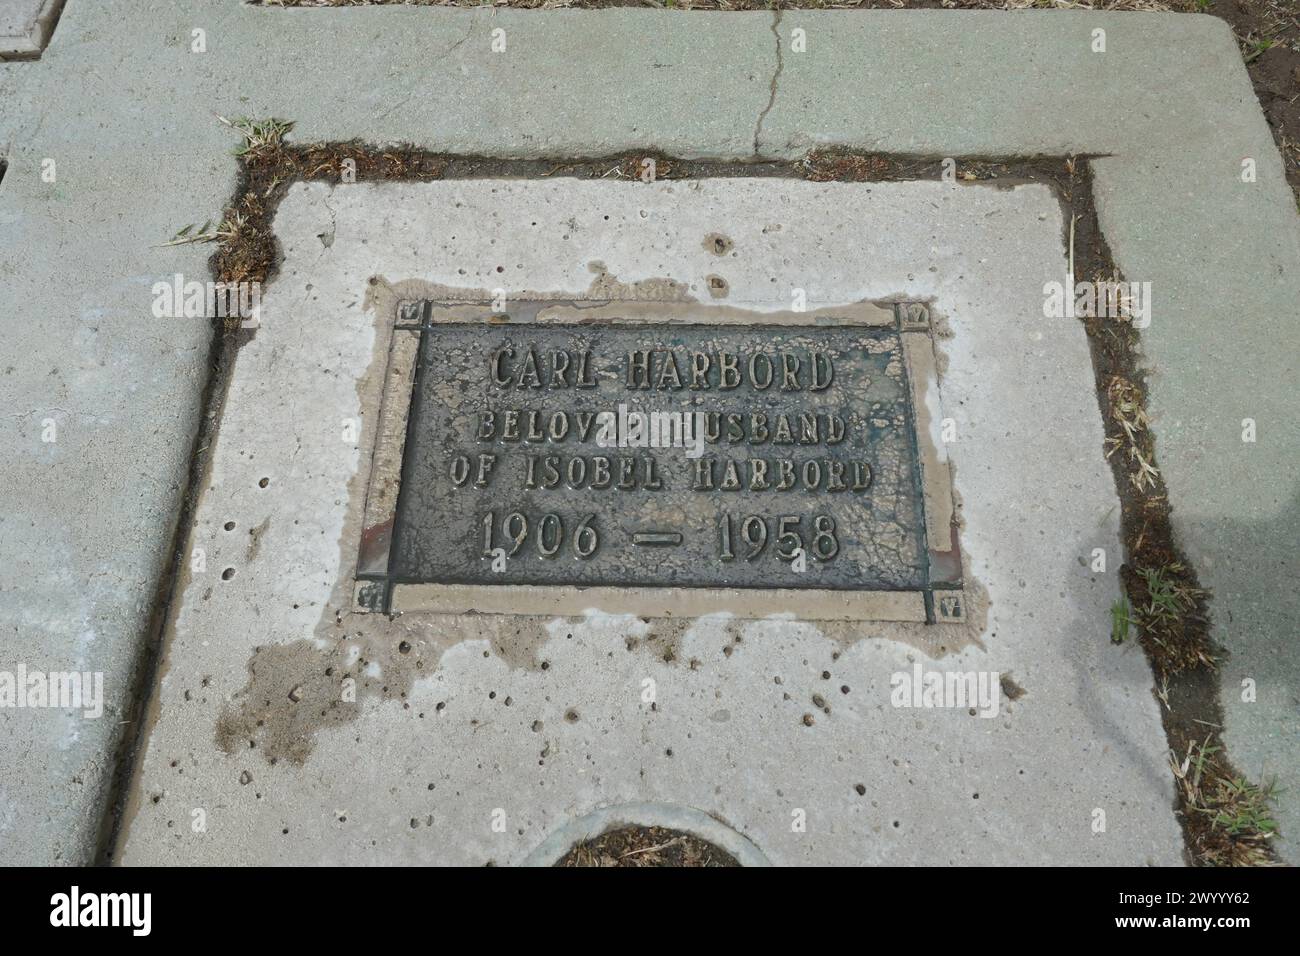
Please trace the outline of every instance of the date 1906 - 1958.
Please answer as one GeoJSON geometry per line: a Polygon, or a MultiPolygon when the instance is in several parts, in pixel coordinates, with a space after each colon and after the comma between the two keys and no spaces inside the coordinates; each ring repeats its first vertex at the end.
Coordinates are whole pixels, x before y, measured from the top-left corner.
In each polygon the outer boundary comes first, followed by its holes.
{"type": "MultiPolygon", "coordinates": [[[[802,554],[818,561],[832,561],[840,551],[834,518],[824,514],[812,516],[805,527],[805,516],[793,515],[767,516],[753,514],[741,516],[724,513],[717,520],[716,553],[719,560],[729,562],[739,557],[751,561],[759,559],[765,552],[784,561],[794,561],[802,554]]],[[[586,560],[595,557],[602,543],[595,514],[565,516],[552,512],[531,516],[517,509],[498,519],[496,511],[487,512],[480,520],[483,558],[491,558],[502,552],[509,558],[534,554],[539,558],[554,559],[567,552],[577,559],[586,560]]],[[[675,532],[659,532],[651,535],[633,535],[633,544],[676,545],[683,537],[675,532]]]]}

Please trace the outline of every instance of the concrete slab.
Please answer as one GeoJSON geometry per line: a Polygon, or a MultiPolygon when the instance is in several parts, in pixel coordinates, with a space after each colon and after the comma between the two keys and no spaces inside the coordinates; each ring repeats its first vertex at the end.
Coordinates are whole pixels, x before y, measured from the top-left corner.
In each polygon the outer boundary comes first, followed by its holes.
{"type": "Polygon", "coordinates": [[[65,0],[0,0],[0,60],[37,58],[48,43],[65,0]]]}
{"type": "Polygon", "coordinates": [[[1045,328],[1040,289],[1064,268],[1062,207],[1045,186],[1005,190],[926,183],[856,185],[737,179],[655,184],[547,179],[293,187],[275,219],[285,265],[264,296],[258,334],[240,353],[188,553],[206,552],[206,571],[191,574],[180,601],[123,857],[127,864],[326,862],[520,863],[556,829],[603,806],[643,800],[702,810],[728,822],[775,863],[1179,863],[1182,853],[1158,712],[1144,658],[1104,640],[1117,578],[1087,570],[1092,547],[1117,553],[1117,512],[1083,328],[1045,328]],[[951,327],[941,399],[960,436],[951,446],[972,574],[988,590],[985,626],[807,623],[782,612],[752,623],[719,613],[675,623],[614,614],[594,596],[580,619],[403,614],[398,620],[352,613],[352,580],[375,411],[394,308],[381,289],[450,288],[570,297],[641,301],[668,285],[709,303],[707,275],[722,272],[730,288],[726,306],[774,311],[788,308],[791,288],[806,288],[811,309],[895,295],[928,300],[951,327]],[[891,677],[912,668],[979,673],[993,693],[984,719],[965,706],[925,710],[893,706],[891,677]],[[1014,704],[1003,696],[998,674],[1011,674],[1029,693],[1014,704]],[[724,261],[704,246],[712,233],[735,241],[724,261]],[[1053,423],[1051,435],[1009,424],[1041,416],[1053,423]],[[340,441],[340,422],[361,421],[360,440],[340,441]],[[1106,811],[1106,833],[1092,832],[1094,810],[1106,811]],[[656,686],[654,708],[643,698],[647,678],[656,686]],[[377,780],[394,799],[372,799],[377,780]]]}
{"type": "Polygon", "coordinates": [[[1300,289],[1300,224],[1234,42],[1220,20],[1182,15],[909,12],[784,14],[777,35],[798,25],[809,31],[809,52],[777,57],[772,15],[409,10],[281,11],[189,0],[135,2],[68,5],[55,42],[38,62],[0,64],[0,136],[10,165],[0,190],[0,218],[9,241],[0,250],[8,340],[25,344],[6,358],[0,381],[0,437],[6,450],[0,584],[6,659],[50,668],[83,666],[106,673],[109,714],[98,722],[0,710],[0,763],[23,768],[0,779],[0,859],[8,863],[86,859],[91,850],[114,747],[177,510],[211,337],[206,325],[148,315],[149,285],[176,272],[203,277],[207,247],[158,247],[180,227],[216,217],[235,186],[230,139],[211,114],[291,117],[299,139],[404,140],[435,149],[504,156],[571,155],[645,149],[708,157],[794,156],[813,143],[948,155],[1095,152],[1099,214],[1118,263],[1129,278],[1153,281],[1157,313],[1144,342],[1154,368],[1158,447],[1179,533],[1216,597],[1216,621],[1234,655],[1223,675],[1230,690],[1255,676],[1258,702],[1226,694],[1229,746],[1243,771],[1281,777],[1282,852],[1294,862],[1300,827],[1300,760],[1296,759],[1295,591],[1282,583],[1293,573],[1295,424],[1285,407],[1296,390],[1294,304],[1300,289]],[[1261,438],[1242,456],[1241,419],[1255,417],[1261,438]],[[489,54],[489,31],[500,26],[509,36],[506,54],[489,54]],[[1109,53],[1090,53],[1091,30],[1106,29],[1109,53]],[[1106,122],[1063,121],[1077,103],[1106,122]],[[206,29],[208,53],[189,52],[194,28],[206,29]],[[59,424],[57,445],[39,441],[46,418],[59,424]],[[1257,161],[1257,181],[1241,182],[1242,159],[1257,161]],[[45,159],[57,161],[56,182],[41,179],[45,159]],[[385,57],[372,56],[375,37],[384,38],[385,57]]]}

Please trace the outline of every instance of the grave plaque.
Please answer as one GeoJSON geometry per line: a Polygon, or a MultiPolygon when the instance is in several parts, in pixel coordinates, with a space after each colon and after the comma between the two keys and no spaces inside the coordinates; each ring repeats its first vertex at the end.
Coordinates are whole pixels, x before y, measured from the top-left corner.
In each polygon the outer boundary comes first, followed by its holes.
{"type": "Polygon", "coordinates": [[[727,589],[909,593],[922,597],[926,619],[935,620],[931,545],[927,542],[924,483],[903,317],[887,325],[639,323],[581,324],[428,320],[424,321],[393,334],[417,334],[401,459],[400,488],[385,537],[386,568],[362,567],[389,589],[414,586],[493,588],[727,589]]]}

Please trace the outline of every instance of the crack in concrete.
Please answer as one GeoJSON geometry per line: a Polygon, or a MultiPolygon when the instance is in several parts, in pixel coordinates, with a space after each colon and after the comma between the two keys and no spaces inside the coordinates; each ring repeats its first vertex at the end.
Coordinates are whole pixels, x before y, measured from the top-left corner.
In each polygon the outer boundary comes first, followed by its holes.
{"type": "MultiPolygon", "coordinates": [[[[436,54],[434,58],[439,60],[447,58],[460,47],[469,40],[475,29],[476,24],[472,18],[469,26],[464,35],[439,54],[436,54]]],[[[385,119],[394,112],[404,106],[419,93],[421,89],[413,89],[398,102],[383,112],[379,114],[378,119],[385,119]]]]}
{"type": "Polygon", "coordinates": [[[771,31],[776,42],[776,66],[770,82],[768,102],[759,115],[756,122],[753,138],[753,152],[754,156],[759,156],[759,142],[762,129],[767,116],[773,107],[776,99],[778,82],[784,66],[779,27],[783,12],[783,8],[777,7],[773,12],[774,16],[771,25],[771,31]]]}

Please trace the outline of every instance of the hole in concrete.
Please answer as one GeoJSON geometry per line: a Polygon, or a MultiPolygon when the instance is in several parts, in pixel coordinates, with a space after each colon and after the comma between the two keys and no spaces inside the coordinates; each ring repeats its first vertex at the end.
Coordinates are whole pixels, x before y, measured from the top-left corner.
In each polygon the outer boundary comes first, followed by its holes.
{"type": "Polygon", "coordinates": [[[235,574],[235,570],[233,567],[229,567],[224,569],[221,575],[222,579],[227,581],[232,579],[235,574]]]}
{"type": "Polygon", "coordinates": [[[733,248],[734,244],[732,240],[726,236],[718,233],[711,233],[704,239],[704,248],[708,251],[715,255],[721,256],[726,254],[733,248]]]}
{"type": "Polygon", "coordinates": [[[229,531],[234,530],[235,526],[236,526],[234,521],[227,521],[223,526],[224,530],[229,531]]]}
{"type": "Polygon", "coordinates": [[[682,867],[767,866],[771,863],[752,842],[728,825],[705,813],[691,807],[659,803],[634,803],[600,809],[571,821],[552,834],[523,861],[525,866],[578,867],[596,866],[637,867],[682,867]]]}
{"type": "Polygon", "coordinates": [[[259,488],[266,488],[269,484],[269,477],[263,477],[258,483],[259,488]]]}
{"type": "Polygon", "coordinates": [[[4,176],[7,170],[7,160],[3,159],[0,159],[0,183],[3,183],[4,176]]]}
{"type": "Polygon", "coordinates": [[[579,842],[552,865],[556,867],[737,867],[742,865],[723,849],[690,833],[661,827],[628,826],[607,831],[592,839],[579,842]]]}

